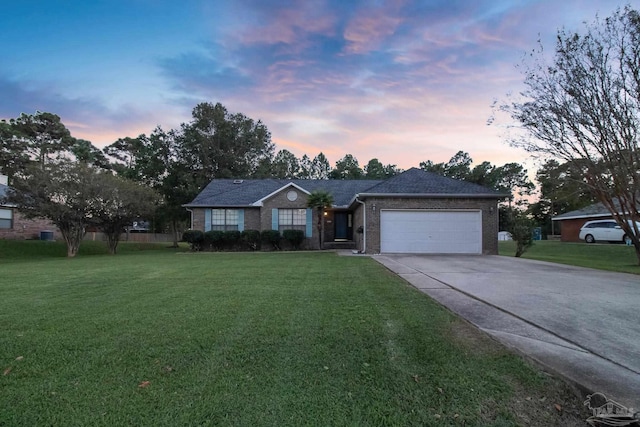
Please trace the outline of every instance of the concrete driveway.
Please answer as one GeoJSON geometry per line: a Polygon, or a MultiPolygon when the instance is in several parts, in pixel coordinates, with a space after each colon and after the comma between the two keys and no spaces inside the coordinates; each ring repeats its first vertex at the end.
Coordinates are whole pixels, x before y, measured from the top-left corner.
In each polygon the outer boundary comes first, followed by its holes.
{"type": "Polygon", "coordinates": [[[640,409],[640,276],[602,271],[509,257],[491,256],[457,256],[382,255],[372,257],[422,291],[507,345],[518,350],[581,387],[585,393],[599,391],[625,405],[640,409]]]}

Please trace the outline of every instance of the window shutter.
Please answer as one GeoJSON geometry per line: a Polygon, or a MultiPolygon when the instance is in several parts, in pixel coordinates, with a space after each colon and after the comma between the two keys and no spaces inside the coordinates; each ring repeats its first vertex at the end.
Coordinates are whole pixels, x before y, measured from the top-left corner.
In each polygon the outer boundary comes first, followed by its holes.
{"type": "Polygon", "coordinates": [[[204,231],[206,232],[211,230],[212,220],[212,210],[210,209],[205,209],[205,218],[204,231]]]}
{"type": "Polygon", "coordinates": [[[245,224],[244,223],[244,209],[239,209],[238,212],[238,231],[242,232],[244,229],[245,224]]]}
{"type": "Polygon", "coordinates": [[[278,210],[277,208],[273,208],[272,211],[272,230],[279,230],[278,210]]]}
{"type": "Polygon", "coordinates": [[[312,208],[307,208],[306,213],[306,237],[308,238],[312,237],[312,231],[313,229],[312,224],[313,216],[313,212],[312,208]]]}

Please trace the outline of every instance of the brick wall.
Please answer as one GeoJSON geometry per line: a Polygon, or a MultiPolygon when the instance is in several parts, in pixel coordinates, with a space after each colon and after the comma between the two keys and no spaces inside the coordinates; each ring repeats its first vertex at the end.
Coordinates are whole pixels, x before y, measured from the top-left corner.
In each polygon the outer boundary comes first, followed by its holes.
{"type": "MultiPolygon", "coordinates": [[[[263,202],[263,206],[260,211],[260,220],[261,230],[270,230],[272,227],[272,209],[307,209],[307,194],[297,189],[288,187],[277,193],[263,202]],[[298,198],[294,201],[289,201],[286,194],[290,191],[296,191],[298,198]]],[[[303,247],[306,249],[319,249],[317,233],[317,213],[313,209],[312,216],[312,234],[311,238],[307,238],[303,247]]]]}
{"type": "Polygon", "coordinates": [[[0,229],[0,239],[13,239],[17,240],[36,239],[40,239],[40,231],[54,231],[54,239],[59,240],[63,238],[56,226],[46,219],[26,219],[15,209],[13,209],[13,223],[11,229],[0,229]]]}
{"type": "Polygon", "coordinates": [[[559,221],[560,222],[560,226],[561,242],[577,242],[581,241],[579,238],[579,232],[581,228],[587,221],[597,219],[611,219],[607,218],[597,217],[599,218],[591,218],[571,219],[559,221]]]}
{"type": "MultiPolygon", "coordinates": [[[[380,211],[384,209],[423,209],[427,210],[444,209],[480,210],[482,214],[482,254],[498,254],[498,244],[497,240],[498,226],[497,201],[489,199],[422,199],[384,198],[369,198],[365,201],[367,206],[366,219],[366,253],[379,253],[381,248],[380,237],[380,211]],[[376,204],[375,212],[371,207],[376,204]]],[[[357,214],[355,226],[356,230],[361,223],[361,215],[357,214]]],[[[363,209],[359,208],[358,213],[363,209]]]]}

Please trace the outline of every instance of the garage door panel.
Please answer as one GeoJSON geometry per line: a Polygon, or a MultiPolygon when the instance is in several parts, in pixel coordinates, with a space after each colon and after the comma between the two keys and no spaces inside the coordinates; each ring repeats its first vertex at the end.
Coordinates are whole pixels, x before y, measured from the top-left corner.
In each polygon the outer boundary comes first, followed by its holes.
{"type": "Polygon", "coordinates": [[[481,234],[481,211],[421,211],[399,210],[382,210],[381,215],[381,252],[390,253],[459,253],[478,254],[482,253],[481,234]]]}

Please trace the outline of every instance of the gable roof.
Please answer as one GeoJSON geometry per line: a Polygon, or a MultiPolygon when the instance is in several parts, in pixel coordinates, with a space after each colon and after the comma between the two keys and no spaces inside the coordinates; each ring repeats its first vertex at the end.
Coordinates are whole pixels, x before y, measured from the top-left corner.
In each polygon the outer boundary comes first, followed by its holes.
{"type": "Polygon", "coordinates": [[[420,169],[416,168],[412,168],[400,174],[395,176],[369,189],[360,196],[371,195],[414,195],[438,197],[479,197],[500,198],[508,196],[508,194],[503,194],[487,187],[465,181],[454,179],[420,169]]]}
{"type": "MultiPolygon", "coordinates": [[[[595,217],[611,217],[612,215],[610,211],[601,203],[597,203],[580,209],[564,213],[556,216],[551,219],[554,221],[559,221],[573,219],[579,219],[595,217]]],[[[619,210],[620,205],[614,200],[614,206],[619,210]]],[[[640,205],[638,205],[638,209],[640,210],[640,205]]]]}
{"type": "Polygon", "coordinates": [[[214,179],[198,194],[194,200],[183,206],[187,208],[204,207],[244,207],[259,206],[264,199],[292,185],[308,193],[318,190],[323,190],[331,193],[334,199],[334,207],[349,207],[357,196],[407,196],[411,195],[425,197],[474,197],[499,198],[507,196],[488,188],[475,184],[444,177],[415,168],[411,168],[401,174],[386,180],[315,180],[293,179],[249,179],[245,180],[223,179],[214,179]]]}

